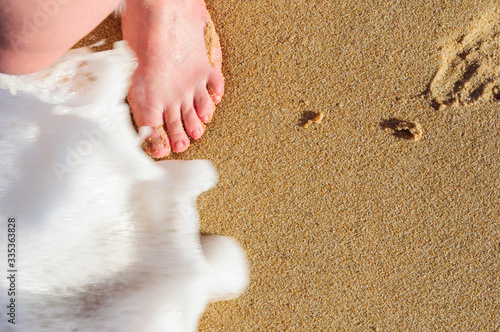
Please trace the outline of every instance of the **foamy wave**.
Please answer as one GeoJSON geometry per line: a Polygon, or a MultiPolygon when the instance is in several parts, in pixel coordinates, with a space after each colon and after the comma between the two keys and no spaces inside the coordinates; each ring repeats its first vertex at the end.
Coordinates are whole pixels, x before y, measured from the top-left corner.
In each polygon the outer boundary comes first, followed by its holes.
{"type": "MultiPolygon", "coordinates": [[[[37,74],[14,77],[0,74],[0,148],[3,153],[0,172],[0,217],[2,221],[0,248],[7,248],[7,217],[16,218],[16,264],[15,325],[8,322],[9,317],[2,308],[0,331],[194,331],[207,302],[237,297],[247,285],[248,275],[244,254],[238,244],[229,238],[199,235],[196,197],[216,184],[216,173],[208,161],[166,161],[155,163],[141,151],[139,138],[130,124],[129,109],[123,102],[135,64],[131,51],[122,43],[114,51],[92,53],[87,50],[73,50],[55,65],[37,74]]],[[[8,279],[2,278],[0,285],[1,306],[5,309],[10,300],[8,279]]],[[[0,263],[7,271],[7,251],[0,249],[0,263]]]]}

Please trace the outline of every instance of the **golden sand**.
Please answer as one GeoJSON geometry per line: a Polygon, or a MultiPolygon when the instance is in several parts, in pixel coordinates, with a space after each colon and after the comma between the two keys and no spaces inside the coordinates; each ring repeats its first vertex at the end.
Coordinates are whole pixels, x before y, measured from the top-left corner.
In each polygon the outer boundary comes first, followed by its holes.
{"type": "Polygon", "coordinates": [[[393,130],[392,134],[396,137],[408,139],[413,139],[411,140],[417,141],[421,139],[423,134],[423,130],[421,125],[418,122],[408,121],[393,118],[391,119],[382,121],[381,125],[386,131],[393,130]]]}
{"type": "Polygon", "coordinates": [[[214,68],[217,68],[213,55],[214,50],[212,48],[217,47],[216,34],[215,27],[212,21],[208,21],[206,25],[204,33],[205,41],[205,45],[207,50],[207,54],[210,62],[214,68]]]}
{"type": "MultiPolygon", "coordinates": [[[[185,152],[172,158],[212,160],[220,175],[219,185],[198,199],[203,233],[233,236],[246,250],[251,271],[251,285],[239,300],[210,304],[200,324],[200,331],[497,331],[500,327],[500,102],[486,93],[494,94],[498,72],[488,72],[497,66],[498,36],[481,29],[495,11],[492,0],[371,1],[269,0],[242,1],[211,0],[209,7],[222,43],[227,91],[206,133],[185,152]],[[418,119],[426,135],[417,143],[388,135],[380,123],[390,119],[418,119]],[[304,112],[325,113],[321,125],[305,130],[296,122],[304,112]],[[458,50],[471,45],[470,57],[461,58],[458,50]],[[484,94],[468,93],[485,84],[484,94]],[[442,69],[455,61],[458,69],[442,69]]],[[[118,36],[112,19],[93,34],[118,36]]]]}
{"type": "Polygon", "coordinates": [[[442,52],[442,64],[431,83],[430,90],[435,103],[439,105],[443,104],[447,105],[456,104],[461,105],[474,103],[481,99],[490,100],[497,97],[500,84],[500,10],[493,8],[479,19],[473,21],[468,32],[450,40],[442,52]]]}
{"type": "Polygon", "coordinates": [[[324,113],[322,112],[318,112],[313,118],[306,120],[304,124],[302,126],[303,128],[307,128],[312,124],[320,124],[324,117],[324,113]]]}

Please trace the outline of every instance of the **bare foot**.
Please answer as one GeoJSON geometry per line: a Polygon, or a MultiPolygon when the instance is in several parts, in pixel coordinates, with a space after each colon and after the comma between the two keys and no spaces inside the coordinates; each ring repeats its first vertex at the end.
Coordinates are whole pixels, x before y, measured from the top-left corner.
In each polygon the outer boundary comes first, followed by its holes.
{"type": "Polygon", "coordinates": [[[175,0],[171,1],[155,0],[129,0],[122,15],[123,35],[138,57],[139,65],[134,75],[128,98],[137,127],[148,126],[153,127],[153,132],[144,144],[145,151],[155,158],[160,158],[168,155],[170,151],[179,152],[185,151],[190,143],[188,135],[194,139],[200,138],[204,131],[204,123],[211,121],[216,105],[223,95],[224,81],[221,71],[222,56],[219,41],[209,14],[202,0],[175,0]]]}

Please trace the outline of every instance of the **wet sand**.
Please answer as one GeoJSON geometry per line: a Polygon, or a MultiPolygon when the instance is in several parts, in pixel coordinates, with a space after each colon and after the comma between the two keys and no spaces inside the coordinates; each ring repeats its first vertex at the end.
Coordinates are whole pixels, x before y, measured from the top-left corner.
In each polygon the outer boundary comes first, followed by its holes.
{"type": "MultiPolygon", "coordinates": [[[[500,34],[495,35],[500,17],[487,21],[494,11],[494,1],[479,0],[379,1],[327,1],[315,0],[269,1],[235,1],[211,0],[209,6],[223,45],[226,93],[204,137],[175,159],[207,159],[213,162],[220,175],[219,185],[198,199],[203,233],[233,236],[247,251],[252,279],[248,291],[236,300],[210,304],[200,324],[200,331],[494,331],[500,330],[500,97],[495,93],[500,71],[499,61],[500,34]],[[423,135],[417,140],[398,123],[418,123],[423,135]],[[303,125],[322,112],[321,122],[303,125]]],[[[119,21],[111,17],[82,42],[88,45],[106,36],[119,40],[119,21]]]]}

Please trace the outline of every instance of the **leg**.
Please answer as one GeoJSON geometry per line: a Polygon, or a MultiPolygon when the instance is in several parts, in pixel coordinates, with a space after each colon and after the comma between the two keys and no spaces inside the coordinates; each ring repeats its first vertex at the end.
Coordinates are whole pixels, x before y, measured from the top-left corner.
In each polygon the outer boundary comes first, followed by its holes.
{"type": "Polygon", "coordinates": [[[218,39],[208,12],[202,0],[127,0],[122,17],[123,35],[137,55],[139,63],[138,68],[134,74],[128,97],[135,121],[138,127],[145,126],[153,126],[153,132],[144,145],[147,152],[155,158],[161,158],[171,151],[182,152],[189,147],[189,134],[194,140],[202,136],[204,129],[203,123],[209,122],[213,115],[215,105],[222,98],[224,81],[221,71],[221,53],[218,39]]]}
{"type": "Polygon", "coordinates": [[[121,0],[0,0],[0,72],[11,74],[26,74],[35,72],[48,66],[56,60],[77,42],[109,15],[121,0]]]}

